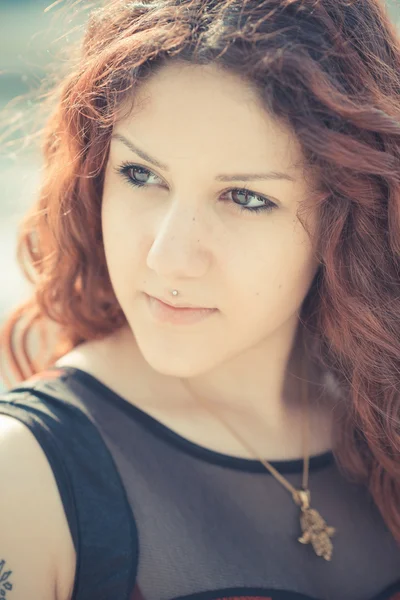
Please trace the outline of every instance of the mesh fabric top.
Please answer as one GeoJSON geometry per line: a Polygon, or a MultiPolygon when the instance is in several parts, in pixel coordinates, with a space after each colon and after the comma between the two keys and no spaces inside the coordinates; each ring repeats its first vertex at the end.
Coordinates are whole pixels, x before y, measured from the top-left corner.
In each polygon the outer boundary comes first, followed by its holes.
{"type": "MultiPolygon", "coordinates": [[[[209,450],[184,438],[120,396],[91,375],[73,367],[48,370],[0,397],[0,413],[13,415],[30,428],[44,449],[55,474],[78,554],[86,557],[77,575],[73,600],[88,600],[85,589],[110,589],[119,600],[170,600],[174,599],[255,600],[400,600],[400,548],[393,539],[365,488],[345,480],[330,453],[311,457],[309,486],[313,505],[336,531],[332,561],[327,562],[314,554],[311,546],[299,544],[299,510],[287,490],[274,479],[259,461],[233,457],[209,450]],[[89,441],[97,432],[108,458],[97,456],[100,446],[90,446],[89,441]],[[74,501],[69,503],[63,491],[68,487],[74,489],[74,501]],[[84,504],[91,492],[96,499],[89,511],[84,504]],[[76,511],[82,511],[79,536],[76,532],[76,511]],[[90,561],[102,562],[107,566],[97,569],[90,561]],[[117,567],[119,587],[112,588],[117,567]],[[104,513],[110,527],[103,528],[104,513]],[[107,540],[107,535],[124,537],[107,540]],[[85,529],[90,540],[85,544],[85,529]],[[102,479],[96,477],[101,468],[102,479]]],[[[301,486],[302,460],[272,462],[297,489],[301,486]]]]}

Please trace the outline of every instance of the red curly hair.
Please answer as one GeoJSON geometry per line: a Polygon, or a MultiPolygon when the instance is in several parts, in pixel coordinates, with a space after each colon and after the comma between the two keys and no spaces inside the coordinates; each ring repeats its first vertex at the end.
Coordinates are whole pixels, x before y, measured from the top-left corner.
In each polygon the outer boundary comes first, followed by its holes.
{"type": "Polygon", "coordinates": [[[342,416],[335,432],[337,459],[350,475],[367,486],[395,538],[400,541],[400,91],[400,45],[397,33],[379,0],[147,0],[127,2],[108,0],[104,7],[92,12],[78,62],[55,88],[50,99],[54,106],[44,131],[44,174],[38,200],[22,224],[18,249],[19,262],[35,288],[33,296],[10,315],[3,328],[1,341],[7,363],[20,381],[52,363],[55,358],[85,340],[104,337],[127,323],[111,287],[103,247],[100,221],[103,179],[112,128],[128,98],[134,99],[135,88],[169,60],[181,60],[199,64],[215,63],[255,84],[267,110],[291,127],[318,182],[318,193],[312,198],[320,216],[314,242],[321,265],[302,307],[301,317],[311,358],[331,373],[342,390],[342,416]],[[48,322],[58,324],[49,356],[28,348],[28,336],[35,328],[48,322]]]}

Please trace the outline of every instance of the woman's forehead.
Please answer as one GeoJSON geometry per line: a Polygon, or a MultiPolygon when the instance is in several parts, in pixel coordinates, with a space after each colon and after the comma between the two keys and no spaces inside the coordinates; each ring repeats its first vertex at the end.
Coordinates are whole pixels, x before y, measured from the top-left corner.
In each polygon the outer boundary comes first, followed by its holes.
{"type": "Polygon", "coordinates": [[[181,158],[193,160],[225,156],[227,160],[244,160],[250,163],[267,161],[288,168],[295,168],[303,164],[301,149],[296,137],[289,128],[268,113],[262,105],[256,92],[248,87],[240,78],[215,67],[192,66],[178,69],[173,65],[165,67],[139,88],[133,102],[133,109],[115,124],[114,132],[147,149],[149,153],[157,152],[159,160],[181,158]]]}

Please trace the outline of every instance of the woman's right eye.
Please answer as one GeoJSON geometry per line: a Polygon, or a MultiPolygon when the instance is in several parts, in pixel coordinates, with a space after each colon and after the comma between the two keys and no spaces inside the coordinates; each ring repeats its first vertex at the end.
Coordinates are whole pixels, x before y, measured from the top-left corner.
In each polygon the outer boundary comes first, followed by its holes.
{"type": "Polygon", "coordinates": [[[130,163],[124,163],[119,167],[115,170],[120,174],[132,185],[135,187],[143,187],[147,185],[158,185],[162,184],[162,180],[156,175],[148,169],[144,167],[138,165],[134,165],[130,163]],[[158,181],[150,181],[152,177],[158,181]]]}

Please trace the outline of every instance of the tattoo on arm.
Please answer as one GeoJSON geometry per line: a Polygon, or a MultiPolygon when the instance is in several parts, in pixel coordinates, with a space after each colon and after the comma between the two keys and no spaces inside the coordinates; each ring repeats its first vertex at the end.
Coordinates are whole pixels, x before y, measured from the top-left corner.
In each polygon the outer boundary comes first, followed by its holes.
{"type": "Polygon", "coordinates": [[[11,597],[6,592],[12,592],[13,586],[10,579],[12,574],[12,570],[7,570],[5,560],[0,560],[0,600],[6,600],[11,597]]]}

